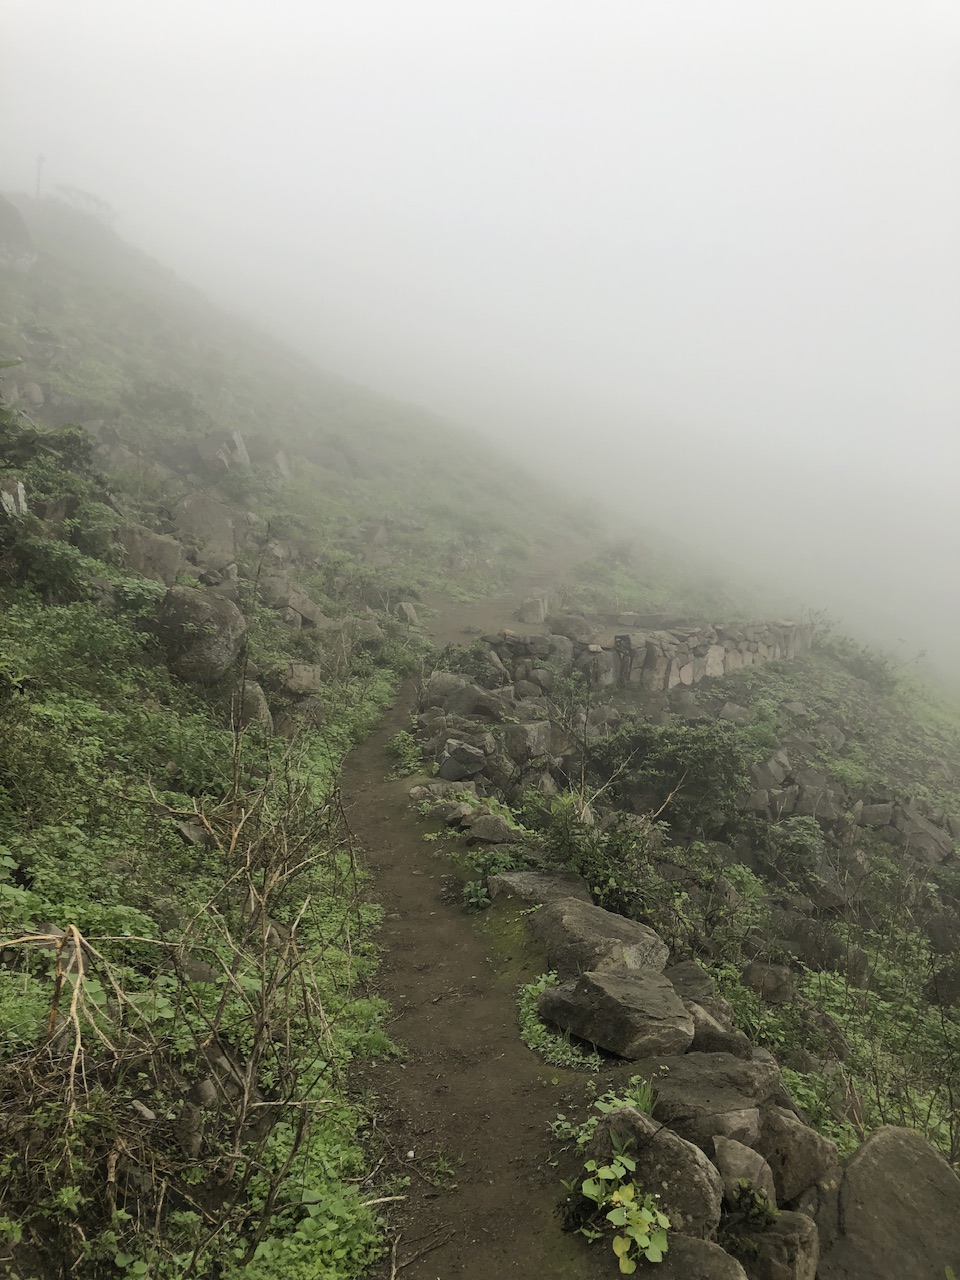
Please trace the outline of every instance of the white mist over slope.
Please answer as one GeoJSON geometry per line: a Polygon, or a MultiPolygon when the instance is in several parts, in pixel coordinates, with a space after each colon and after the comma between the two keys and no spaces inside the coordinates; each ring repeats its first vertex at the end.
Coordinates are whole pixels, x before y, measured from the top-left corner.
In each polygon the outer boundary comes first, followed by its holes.
{"type": "Polygon", "coordinates": [[[494,1],[479,7],[434,0],[277,1],[171,0],[161,6],[117,0],[8,0],[0,7],[1,183],[31,189],[40,152],[45,190],[64,182],[95,191],[120,211],[119,230],[213,294],[313,354],[320,364],[444,413],[601,499],[605,516],[656,518],[728,566],[736,565],[891,638],[947,652],[960,619],[957,585],[960,386],[960,9],[944,0],[728,0],[494,1]]]}

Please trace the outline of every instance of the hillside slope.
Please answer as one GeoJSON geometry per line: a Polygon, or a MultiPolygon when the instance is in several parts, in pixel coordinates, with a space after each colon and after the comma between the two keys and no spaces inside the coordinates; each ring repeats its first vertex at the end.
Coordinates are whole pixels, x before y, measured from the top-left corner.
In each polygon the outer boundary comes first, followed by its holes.
{"type": "MultiPolygon", "coordinates": [[[[742,626],[731,618],[775,616],[653,535],[606,537],[605,523],[481,440],[332,378],[215,307],[89,216],[56,203],[18,200],[26,221],[3,215],[0,405],[0,1026],[0,1136],[6,1155],[0,1201],[0,1261],[11,1276],[300,1276],[353,1280],[385,1253],[384,1221],[410,1173],[355,1090],[360,1064],[397,1054],[374,980],[379,913],[341,807],[340,767],[406,678],[427,690],[418,723],[390,738],[383,774],[434,766],[448,786],[438,815],[467,837],[465,903],[488,907],[486,876],[516,866],[579,872],[594,903],[657,930],[675,961],[709,967],[732,1045],[777,1055],[795,1108],[845,1155],[881,1123],[917,1126],[956,1163],[960,913],[960,722],[952,709],[902,677],[890,661],[819,629],[812,653],[789,651],[790,622],[742,626]],[[745,975],[757,968],[793,994],[784,1002],[745,975]],[[466,759],[475,770],[463,796],[448,778],[466,759]]],[[[535,1014],[549,975],[524,972],[526,1042],[550,1046],[550,1026],[535,1014]]],[[[432,962],[429,929],[406,929],[410,975],[432,962]]],[[[363,814],[365,834],[395,820],[396,786],[385,810],[363,814]]],[[[624,1066],[595,1054],[587,1061],[622,1086],[624,1066]]],[[[551,1075],[528,1063],[528,1084],[551,1088],[551,1075]]],[[[583,1065],[575,1042],[559,1047],[564,1066],[583,1065]]],[[[550,1199],[542,1167],[531,1204],[550,1199]]]]}

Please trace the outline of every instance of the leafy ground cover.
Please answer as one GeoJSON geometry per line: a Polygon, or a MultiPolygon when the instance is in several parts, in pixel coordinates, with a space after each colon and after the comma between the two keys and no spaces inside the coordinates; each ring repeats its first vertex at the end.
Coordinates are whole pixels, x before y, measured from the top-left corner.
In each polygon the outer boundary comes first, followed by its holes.
{"type": "MultiPolygon", "coordinates": [[[[338,812],[337,771],[345,751],[368,731],[393,690],[403,650],[386,646],[395,666],[376,666],[364,652],[331,672],[322,727],[293,739],[267,737],[232,726],[230,688],[190,689],[171,676],[152,621],[162,586],[121,571],[86,538],[100,483],[80,435],[70,430],[40,436],[4,411],[0,425],[5,465],[14,465],[41,510],[69,498],[73,518],[5,522],[0,529],[0,1055],[0,1247],[10,1276],[220,1275],[353,1277],[363,1272],[381,1245],[362,1139],[367,1113],[346,1091],[352,1061],[393,1052],[383,1028],[384,1006],[368,994],[378,910],[362,898],[362,880],[338,812]]],[[[263,619],[251,629],[251,655],[266,667],[302,643],[263,619]]]]}

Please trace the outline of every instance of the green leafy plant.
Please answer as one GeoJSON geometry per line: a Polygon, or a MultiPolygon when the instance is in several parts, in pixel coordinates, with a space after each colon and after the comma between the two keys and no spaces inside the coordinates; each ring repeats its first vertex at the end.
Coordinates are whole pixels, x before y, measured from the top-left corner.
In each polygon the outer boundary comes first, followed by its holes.
{"type": "Polygon", "coordinates": [[[636,1271],[638,1257],[653,1263],[660,1263],[668,1250],[667,1232],[670,1227],[670,1220],[659,1208],[653,1195],[640,1189],[632,1179],[637,1163],[624,1152],[615,1152],[605,1164],[591,1159],[583,1165],[588,1176],[580,1184],[581,1194],[595,1206],[591,1221],[578,1229],[591,1241],[600,1238],[606,1230],[598,1225],[600,1219],[614,1229],[612,1247],[622,1274],[631,1274],[636,1271]]]}
{"type": "MultiPolygon", "coordinates": [[[[553,1136],[565,1143],[573,1143],[581,1152],[592,1139],[602,1116],[623,1108],[632,1108],[646,1115],[652,1115],[656,1095],[652,1084],[640,1076],[632,1076],[624,1089],[609,1090],[594,1099],[590,1114],[578,1125],[560,1112],[550,1126],[553,1136]]],[[[596,1088],[591,1081],[587,1088],[596,1088]]]]}
{"type": "Polygon", "coordinates": [[[478,913],[487,909],[491,904],[491,899],[485,881],[477,879],[465,882],[462,892],[464,906],[469,913],[478,913]]]}
{"type": "Polygon", "coordinates": [[[400,730],[389,739],[384,750],[396,761],[389,775],[393,778],[404,778],[423,772],[424,764],[421,750],[414,736],[408,730],[400,730]]]}
{"type": "Polygon", "coordinates": [[[604,1061],[597,1051],[575,1044],[569,1036],[544,1024],[538,1015],[538,1000],[543,991],[558,984],[557,974],[552,972],[539,976],[535,981],[520,986],[518,990],[518,1014],[521,1037],[525,1045],[551,1065],[574,1070],[598,1071],[604,1061]]]}

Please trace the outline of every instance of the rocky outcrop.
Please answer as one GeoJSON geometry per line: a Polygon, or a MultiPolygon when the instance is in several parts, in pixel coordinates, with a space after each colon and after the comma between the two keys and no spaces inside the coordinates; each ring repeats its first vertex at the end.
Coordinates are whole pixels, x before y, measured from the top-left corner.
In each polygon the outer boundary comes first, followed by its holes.
{"type": "Polygon", "coordinates": [[[185,587],[171,587],[162,601],[158,621],[159,632],[166,649],[170,667],[184,681],[201,684],[212,684],[221,679],[239,657],[246,634],[246,622],[236,605],[226,599],[198,589],[185,587]]]}
{"type": "MultiPolygon", "coordinates": [[[[793,659],[810,650],[813,632],[809,626],[788,621],[646,629],[636,627],[637,615],[607,615],[595,622],[579,614],[554,614],[544,617],[533,598],[521,606],[521,618],[531,623],[545,622],[551,633],[547,640],[563,637],[574,647],[570,658],[596,685],[635,684],[650,694],[698,684],[705,678],[718,677],[751,666],[782,659],[793,659]]],[[[498,637],[485,637],[507,669],[517,660],[536,655],[537,642],[545,637],[522,637],[503,631],[498,637]]]]}
{"type": "Polygon", "coordinates": [[[325,688],[326,678],[324,668],[316,664],[302,663],[289,663],[281,676],[280,685],[283,692],[294,697],[308,697],[319,694],[325,688]]]}
{"type": "Polygon", "coordinates": [[[218,477],[232,470],[250,468],[250,457],[244,439],[237,431],[215,433],[200,440],[197,444],[197,451],[203,468],[213,477],[218,477]]]}

